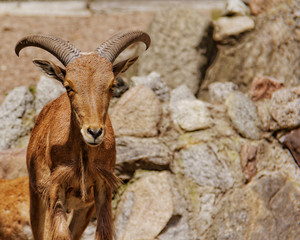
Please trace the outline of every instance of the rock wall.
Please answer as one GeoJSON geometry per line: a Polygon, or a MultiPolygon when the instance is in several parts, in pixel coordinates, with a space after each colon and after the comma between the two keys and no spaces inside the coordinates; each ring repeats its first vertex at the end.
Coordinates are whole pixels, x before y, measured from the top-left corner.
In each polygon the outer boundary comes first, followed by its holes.
{"type": "MultiPolygon", "coordinates": [[[[300,215],[299,211],[300,187],[299,157],[300,107],[300,88],[293,79],[298,79],[297,71],[289,72],[290,82],[270,76],[258,76],[254,82],[251,77],[246,79],[247,87],[231,78],[223,78],[227,74],[219,62],[224,59],[222,51],[207,74],[206,80],[212,77],[212,72],[216,71],[216,76],[207,85],[207,101],[197,99],[190,87],[183,83],[170,87],[165,82],[165,76],[155,72],[131,78],[129,85],[129,90],[113,99],[110,110],[113,125],[116,132],[117,154],[116,174],[124,181],[113,198],[112,205],[117,240],[145,240],[177,240],[216,239],[220,240],[261,239],[297,239],[300,233],[300,215]],[[224,76],[215,70],[218,66],[219,71],[224,71],[224,76]]],[[[17,163],[25,160],[25,150],[11,149],[0,151],[0,172],[2,178],[15,180],[0,180],[1,199],[5,199],[5,195],[9,195],[9,201],[0,204],[0,221],[7,218],[7,224],[0,224],[0,239],[7,239],[11,235],[15,239],[30,239],[28,208],[28,191],[21,190],[28,187],[27,178],[16,178],[23,176],[25,165],[17,163]]],[[[263,28],[272,28],[271,15],[277,16],[279,10],[288,13],[286,4],[255,18],[262,25],[253,31],[263,28]]],[[[92,239],[95,232],[95,218],[84,232],[82,239],[92,239]]],[[[247,45],[242,37],[241,42],[233,46],[221,46],[229,49],[247,45]]],[[[243,61],[237,50],[233,50],[234,62],[243,61]]],[[[36,111],[33,97],[29,97],[30,107],[23,107],[36,111]]],[[[287,46],[298,46],[297,40],[291,37],[287,46]]],[[[269,51],[269,47],[261,48],[260,56],[265,56],[269,51]]],[[[264,67],[251,65],[252,74],[264,67]]],[[[276,29],[279,20],[274,16],[273,23],[276,29]]],[[[236,72],[240,74],[246,69],[237,67],[236,72]]],[[[251,43],[263,44],[257,40],[250,38],[251,43]]],[[[276,64],[284,64],[277,57],[276,64]]]]}

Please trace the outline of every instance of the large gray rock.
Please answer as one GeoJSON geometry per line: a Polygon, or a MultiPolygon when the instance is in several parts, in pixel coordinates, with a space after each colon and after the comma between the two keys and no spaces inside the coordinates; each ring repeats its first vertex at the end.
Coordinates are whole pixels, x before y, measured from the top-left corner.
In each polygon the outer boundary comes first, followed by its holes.
{"type": "Polygon", "coordinates": [[[29,132],[33,126],[34,109],[33,106],[33,97],[29,90],[25,87],[18,87],[11,91],[5,99],[0,108],[0,149],[6,149],[12,147],[17,141],[21,137],[29,133],[29,132]]]}
{"type": "Polygon", "coordinates": [[[117,154],[116,167],[118,175],[127,175],[131,176],[137,169],[154,170],[164,170],[168,169],[172,158],[172,153],[163,142],[156,138],[146,138],[124,137],[116,137],[117,150],[117,154]]]}
{"type": "Polygon", "coordinates": [[[124,135],[140,137],[155,137],[158,133],[158,125],[161,119],[162,111],[160,102],[153,91],[147,87],[139,85],[132,88],[122,95],[119,101],[115,106],[110,116],[115,133],[116,136],[124,136],[124,135]]]}
{"type": "Polygon", "coordinates": [[[256,108],[254,104],[247,96],[240,92],[236,91],[229,94],[228,98],[226,99],[226,103],[228,114],[231,120],[233,125],[240,134],[245,137],[251,139],[259,139],[261,135],[261,131],[259,127],[260,125],[259,119],[257,113],[256,108]]]}
{"type": "Polygon", "coordinates": [[[222,45],[218,46],[218,54],[214,62],[207,71],[198,96],[204,99],[208,99],[208,86],[214,82],[232,82],[238,85],[240,91],[244,92],[248,91],[253,80],[257,75],[268,76],[275,78],[284,83],[286,87],[295,86],[300,83],[299,52],[300,45],[299,36],[299,12],[300,8],[298,0],[291,0],[284,3],[278,7],[256,17],[255,22],[255,30],[245,33],[244,36],[237,41],[233,41],[227,45],[222,45]]]}
{"type": "Polygon", "coordinates": [[[200,81],[203,73],[199,71],[207,62],[204,49],[199,48],[201,42],[203,38],[207,37],[207,29],[210,22],[208,18],[203,16],[199,11],[191,9],[174,8],[172,9],[165,10],[156,14],[148,32],[152,40],[151,46],[147,52],[141,56],[138,68],[138,75],[146,75],[154,70],[160,74],[162,78],[172,90],[182,84],[186,84],[190,88],[193,93],[196,93],[199,87],[200,81]]]}
{"type": "Polygon", "coordinates": [[[65,92],[65,88],[56,80],[42,75],[39,82],[38,82],[36,90],[35,100],[34,102],[37,115],[38,114],[46,104],[60,96],[61,94],[65,92]]]}
{"type": "MultiPolygon", "coordinates": [[[[120,202],[116,211],[115,220],[116,239],[129,240],[154,239],[161,234],[163,230],[167,230],[166,227],[170,220],[174,219],[173,215],[179,215],[176,209],[176,202],[174,197],[174,193],[172,189],[172,178],[170,173],[166,172],[161,172],[159,173],[150,173],[143,176],[127,188],[121,197],[120,202]]],[[[180,228],[186,230],[184,233],[186,237],[189,235],[187,223],[180,228]]],[[[175,223],[180,224],[178,220],[175,223]]],[[[163,237],[158,239],[167,239],[163,237]]]]}

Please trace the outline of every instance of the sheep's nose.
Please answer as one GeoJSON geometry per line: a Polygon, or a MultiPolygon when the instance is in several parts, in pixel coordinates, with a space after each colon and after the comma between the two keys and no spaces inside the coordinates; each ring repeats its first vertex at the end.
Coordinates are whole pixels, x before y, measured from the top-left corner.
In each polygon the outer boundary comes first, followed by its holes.
{"type": "Polygon", "coordinates": [[[98,129],[94,129],[88,128],[87,130],[88,134],[89,134],[95,139],[96,139],[102,134],[103,130],[102,128],[98,129]]]}

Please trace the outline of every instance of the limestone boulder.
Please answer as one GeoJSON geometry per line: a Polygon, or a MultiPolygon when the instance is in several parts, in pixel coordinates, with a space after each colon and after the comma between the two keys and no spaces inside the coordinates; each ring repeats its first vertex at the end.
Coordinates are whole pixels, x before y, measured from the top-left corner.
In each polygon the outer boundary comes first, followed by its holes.
{"type": "Polygon", "coordinates": [[[231,15],[229,16],[236,15],[249,15],[250,11],[249,7],[241,0],[227,0],[225,8],[223,15],[231,15]]]}
{"type": "Polygon", "coordinates": [[[34,124],[33,118],[34,118],[33,96],[30,92],[26,87],[17,87],[7,95],[7,96],[0,107],[0,149],[7,149],[16,145],[19,138],[24,136],[28,134],[32,128],[34,124]]]}
{"type": "Polygon", "coordinates": [[[154,70],[159,73],[169,88],[173,89],[185,83],[189,89],[194,93],[196,93],[199,87],[200,81],[203,75],[202,69],[207,63],[206,50],[206,46],[202,48],[201,43],[203,39],[207,40],[208,35],[207,30],[211,21],[198,11],[191,8],[174,8],[161,11],[157,13],[148,31],[149,34],[152,40],[151,47],[140,58],[137,74],[140,76],[147,75],[154,70]]]}
{"type": "Polygon", "coordinates": [[[292,0],[272,9],[272,11],[261,14],[255,18],[255,29],[246,33],[237,41],[233,41],[228,44],[218,45],[218,55],[208,70],[202,83],[198,95],[202,99],[208,99],[208,86],[214,82],[232,82],[238,85],[240,91],[247,92],[250,88],[253,78],[259,75],[264,76],[269,76],[283,82],[286,87],[296,86],[299,85],[300,73],[299,63],[300,33],[298,26],[299,24],[299,13],[300,8],[298,0],[292,0]]]}
{"type": "Polygon", "coordinates": [[[120,99],[113,109],[111,115],[110,115],[112,123],[116,136],[121,136],[128,135],[126,136],[145,137],[153,137],[158,135],[158,125],[161,119],[162,111],[161,105],[155,93],[150,89],[142,85],[140,85],[132,88],[122,95],[120,99]]]}
{"type": "Polygon", "coordinates": [[[172,176],[169,172],[164,171],[162,172],[144,174],[126,189],[121,198],[115,213],[115,221],[116,239],[130,240],[141,239],[168,239],[168,236],[174,236],[175,232],[179,233],[179,239],[189,239],[189,228],[187,223],[182,216],[182,210],[176,201],[182,198],[175,196],[175,192],[173,191],[172,176]],[[182,232],[178,232],[179,229],[183,230],[182,232]],[[181,228],[176,229],[177,226],[181,228]]]}
{"type": "Polygon", "coordinates": [[[20,177],[27,176],[26,157],[26,148],[23,148],[19,149],[9,149],[0,151],[0,178],[5,179],[12,179],[20,177]]]}

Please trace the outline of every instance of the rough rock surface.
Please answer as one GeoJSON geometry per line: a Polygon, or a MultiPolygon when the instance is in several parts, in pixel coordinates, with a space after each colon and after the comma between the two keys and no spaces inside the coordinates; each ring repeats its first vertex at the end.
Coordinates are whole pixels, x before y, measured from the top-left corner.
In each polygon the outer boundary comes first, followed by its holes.
{"type": "Polygon", "coordinates": [[[26,157],[26,148],[22,148],[20,149],[12,149],[4,150],[0,151],[0,178],[7,179],[12,179],[20,177],[27,176],[26,157]]]}
{"type": "Polygon", "coordinates": [[[35,105],[36,113],[38,114],[46,104],[60,96],[61,94],[65,92],[65,88],[56,80],[45,76],[41,76],[40,80],[37,85],[35,99],[34,103],[35,105]]]}
{"type": "Polygon", "coordinates": [[[140,85],[130,89],[121,97],[119,102],[115,106],[111,115],[111,119],[114,130],[116,136],[126,135],[130,136],[143,137],[155,137],[158,133],[158,124],[161,118],[162,111],[160,103],[154,92],[150,88],[140,85]]]}
{"type": "Polygon", "coordinates": [[[132,176],[134,172],[138,169],[151,170],[164,170],[168,169],[172,158],[172,152],[168,148],[163,142],[156,138],[138,138],[125,136],[123,137],[119,137],[116,139],[117,149],[117,158],[116,162],[117,166],[117,172],[119,176],[126,175],[132,176]]]}
{"type": "Polygon", "coordinates": [[[33,126],[33,121],[32,121],[34,114],[33,101],[33,97],[29,90],[25,87],[18,87],[11,91],[8,95],[0,107],[0,149],[7,149],[11,147],[16,143],[19,138],[29,133],[29,132],[33,126]]]}
{"type": "Polygon", "coordinates": [[[174,89],[182,84],[186,84],[190,88],[193,93],[196,93],[199,87],[201,77],[203,73],[199,70],[208,63],[205,54],[205,50],[199,47],[201,42],[207,35],[206,31],[209,26],[209,20],[196,10],[190,9],[177,9],[175,8],[162,11],[156,14],[148,32],[152,39],[151,48],[144,54],[140,57],[137,75],[142,76],[150,73],[154,70],[160,74],[162,78],[171,89],[174,89]]]}
{"type": "Polygon", "coordinates": [[[223,203],[219,211],[216,215],[212,226],[205,235],[204,239],[218,239],[222,240],[229,239],[233,240],[246,239],[298,239],[300,232],[298,222],[300,218],[299,207],[297,202],[300,196],[300,191],[299,186],[293,182],[293,180],[277,174],[268,174],[263,176],[250,184],[229,194],[229,195],[223,203]]]}
{"type": "Polygon", "coordinates": [[[207,91],[210,84],[214,82],[232,82],[238,85],[240,91],[245,92],[249,90],[252,81],[255,76],[259,75],[272,77],[284,83],[286,87],[295,86],[299,84],[300,75],[299,60],[300,38],[300,31],[298,27],[300,19],[298,14],[300,7],[297,0],[287,1],[278,7],[258,16],[255,20],[256,25],[254,30],[246,34],[237,41],[229,45],[218,46],[219,51],[216,59],[213,64],[206,73],[205,78],[201,86],[198,96],[203,99],[208,99],[208,95],[207,91]]]}
{"type": "Polygon", "coordinates": [[[252,139],[260,139],[261,131],[259,127],[260,123],[257,114],[256,108],[254,104],[247,96],[240,92],[236,91],[229,94],[228,98],[226,100],[226,105],[228,110],[228,114],[231,120],[233,125],[241,135],[247,138],[252,139]]]}

